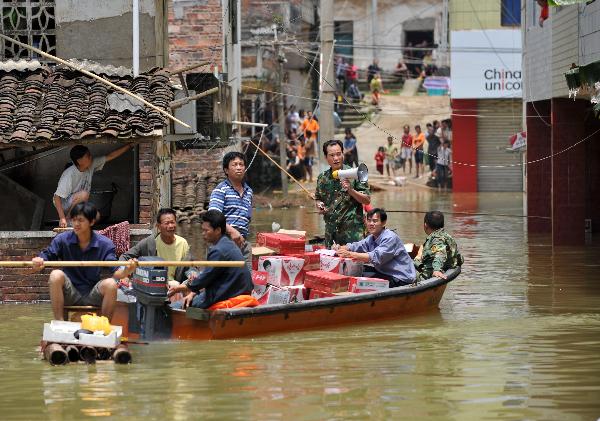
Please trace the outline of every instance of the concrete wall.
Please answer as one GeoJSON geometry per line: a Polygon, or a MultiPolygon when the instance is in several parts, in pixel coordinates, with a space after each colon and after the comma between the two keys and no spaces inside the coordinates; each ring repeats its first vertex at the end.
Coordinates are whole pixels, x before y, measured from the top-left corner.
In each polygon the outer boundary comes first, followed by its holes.
{"type": "Polygon", "coordinates": [[[535,4],[537,3],[526,1],[522,16],[523,52],[523,100],[527,102],[544,100],[552,98],[552,84],[548,82],[552,79],[552,43],[551,43],[553,19],[552,17],[545,21],[543,28],[538,25],[539,7],[535,4]]]}
{"type": "Polygon", "coordinates": [[[600,60],[600,2],[596,1],[588,5],[584,4],[579,5],[579,10],[580,14],[579,21],[579,34],[580,38],[579,53],[579,65],[585,65],[595,61],[600,60]]]}
{"type": "MultiPolygon", "coordinates": [[[[87,59],[108,65],[132,67],[132,2],[128,0],[56,0],[56,25],[57,55],[62,58],[70,58],[87,59]]],[[[166,0],[140,0],[140,70],[143,71],[156,66],[162,66],[166,63],[165,50],[165,27],[166,17],[163,11],[166,0]]]]}
{"type": "MultiPolygon", "coordinates": [[[[434,43],[441,44],[442,0],[410,0],[399,2],[395,0],[378,0],[375,24],[375,33],[373,37],[372,2],[363,0],[335,0],[335,6],[334,17],[335,21],[354,21],[353,30],[354,44],[367,46],[378,45],[402,46],[404,41],[403,36],[404,26],[410,25],[410,30],[434,30],[434,43]]],[[[354,47],[354,63],[361,69],[366,69],[375,57],[379,57],[380,65],[384,71],[392,71],[402,56],[402,50],[391,50],[354,47]]]]}
{"type": "Polygon", "coordinates": [[[552,44],[551,68],[552,74],[552,97],[568,97],[568,89],[564,73],[570,68],[572,63],[577,64],[579,59],[578,20],[578,7],[564,7],[562,8],[552,8],[552,34],[551,38],[552,44]]]}

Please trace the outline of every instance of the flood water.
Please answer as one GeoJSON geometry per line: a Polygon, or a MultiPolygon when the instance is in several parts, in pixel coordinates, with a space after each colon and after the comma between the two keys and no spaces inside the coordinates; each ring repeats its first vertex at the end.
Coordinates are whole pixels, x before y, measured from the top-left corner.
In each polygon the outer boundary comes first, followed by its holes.
{"type": "MultiPolygon", "coordinates": [[[[333,419],[544,420],[597,420],[600,416],[600,246],[552,248],[548,236],[528,238],[525,219],[495,214],[522,215],[522,195],[510,194],[440,195],[422,189],[398,193],[377,193],[373,202],[390,210],[424,211],[431,209],[447,210],[446,225],[457,240],[466,261],[461,277],[449,284],[438,311],[391,322],[229,341],[162,343],[133,347],[134,364],[127,366],[105,364],[52,367],[39,359],[36,349],[41,337],[42,323],[52,317],[49,305],[1,305],[0,312],[0,419],[78,419],[89,417],[168,419],[333,419]],[[462,212],[484,214],[472,216],[462,212]]],[[[323,233],[319,218],[309,209],[255,211],[253,231],[269,231],[274,220],[286,228],[303,228],[310,234],[323,233]]],[[[407,242],[423,242],[422,213],[390,212],[388,223],[407,242]]],[[[195,227],[183,227],[182,233],[193,240],[193,250],[200,252],[203,248],[195,227]]]]}

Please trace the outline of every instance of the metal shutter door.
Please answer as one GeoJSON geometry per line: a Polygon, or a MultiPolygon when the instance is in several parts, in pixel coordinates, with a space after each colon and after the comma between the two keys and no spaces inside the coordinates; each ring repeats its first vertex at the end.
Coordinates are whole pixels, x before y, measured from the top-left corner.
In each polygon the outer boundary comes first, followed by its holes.
{"type": "Polygon", "coordinates": [[[518,99],[488,99],[478,101],[478,128],[477,132],[478,152],[478,190],[482,192],[523,191],[522,160],[520,153],[509,152],[505,151],[509,144],[509,137],[522,130],[522,101],[518,99]],[[486,166],[502,165],[506,167],[498,168],[494,167],[486,168],[486,166]]]}

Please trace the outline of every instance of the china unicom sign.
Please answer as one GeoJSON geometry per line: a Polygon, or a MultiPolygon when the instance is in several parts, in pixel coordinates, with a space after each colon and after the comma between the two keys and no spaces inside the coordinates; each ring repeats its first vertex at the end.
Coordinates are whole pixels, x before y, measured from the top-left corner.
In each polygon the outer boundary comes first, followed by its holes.
{"type": "Polygon", "coordinates": [[[522,98],[521,39],[520,29],[508,30],[475,30],[451,31],[451,97],[456,99],[479,98],[522,98]]]}

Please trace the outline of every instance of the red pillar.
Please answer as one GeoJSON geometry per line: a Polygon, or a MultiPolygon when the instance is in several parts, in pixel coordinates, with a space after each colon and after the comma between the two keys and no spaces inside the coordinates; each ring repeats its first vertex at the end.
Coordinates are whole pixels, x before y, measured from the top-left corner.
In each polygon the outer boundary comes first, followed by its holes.
{"type": "Polygon", "coordinates": [[[584,119],[586,108],[585,100],[574,100],[563,98],[552,98],[552,237],[553,245],[583,245],[585,240],[585,188],[586,184],[585,173],[585,143],[581,143],[565,152],[565,150],[585,137],[586,132],[584,119]]]}
{"type": "Polygon", "coordinates": [[[453,164],[453,192],[477,192],[478,188],[477,181],[477,99],[454,99],[451,101],[452,111],[452,122],[453,138],[452,142],[453,164]]]}
{"type": "Polygon", "coordinates": [[[551,119],[551,104],[550,100],[526,103],[527,145],[527,215],[532,216],[528,220],[528,233],[551,233],[552,229],[551,216],[552,201],[551,200],[552,172],[551,159],[544,159],[551,155],[551,138],[552,134],[551,119]]]}

